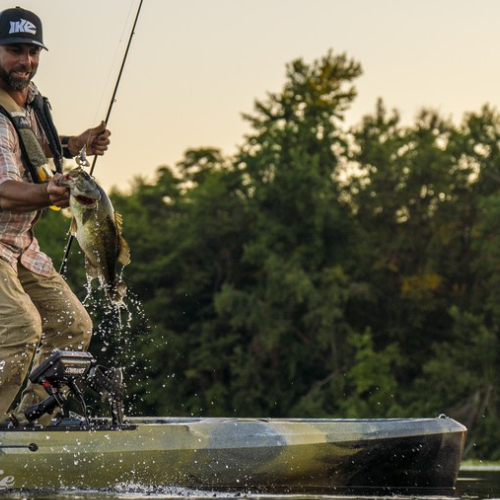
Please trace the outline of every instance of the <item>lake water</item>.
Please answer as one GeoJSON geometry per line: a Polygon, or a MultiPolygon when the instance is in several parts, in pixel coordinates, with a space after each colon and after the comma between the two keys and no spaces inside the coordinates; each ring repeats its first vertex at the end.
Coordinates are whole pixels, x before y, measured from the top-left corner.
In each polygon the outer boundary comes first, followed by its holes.
{"type": "MultiPolygon", "coordinates": [[[[194,491],[182,488],[164,488],[163,490],[143,488],[132,491],[88,491],[80,490],[45,492],[0,492],[0,500],[187,500],[206,500],[214,498],[219,498],[227,500],[357,500],[355,496],[331,495],[255,495],[247,493],[236,494],[232,493],[194,491]]],[[[417,496],[413,495],[403,496],[370,496],[358,497],[363,500],[480,500],[491,499],[500,500],[500,466],[484,466],[472,467],[468,466],[462,469],[458,479],[456,492],[454,496],[417,496]]]]}
{"type": "MultiPolygon", "coordinates": [[[[354,496],[328,495],[255,495],[247,493],[235,494],[216,492],[203,492],[177,488],[165,488],[160,491],[144,488],[136,491],[82,491],[32,492],[0,493],[0,500],[187,500],[206,500],[214,498],[228,500],[356,500],[354,496]]],[[[488,467],[481,466],[463,468],[460,472],[456,493],[453,497],[433,496],[429,497],[407,496],[359,497],[365,500],[369,499],[414,500],[478,500],[491,499],[500,500],[500,466],[488,467]]]]}
{"type": "Polygon", "coordinates": [[[495,466],[483,467],[485,466],[472,467],[468,466],[460,471],[457,487],[456,497],[462,499],[500,499],[500,466],[495,466]]]}

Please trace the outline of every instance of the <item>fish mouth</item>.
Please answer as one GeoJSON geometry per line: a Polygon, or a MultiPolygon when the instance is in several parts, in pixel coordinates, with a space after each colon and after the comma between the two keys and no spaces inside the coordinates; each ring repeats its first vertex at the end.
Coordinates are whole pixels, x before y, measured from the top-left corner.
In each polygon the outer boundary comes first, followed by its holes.
{"type": "Polygon", "coordinates": [[[82,195],[79,195],[75,196],[75,198],[79,203],[86,206],[95,204],[98,201],[94,198],[89,197],[82,195]]]}

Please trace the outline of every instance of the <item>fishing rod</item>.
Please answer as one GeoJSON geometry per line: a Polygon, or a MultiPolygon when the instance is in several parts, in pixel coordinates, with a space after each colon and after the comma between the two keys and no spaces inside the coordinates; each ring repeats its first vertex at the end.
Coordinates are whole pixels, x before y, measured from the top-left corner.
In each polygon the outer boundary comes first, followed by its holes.
{"type": "MultiPolygon", "coordinates": [[[[129,51],[135,31],[136,26],[143,2],[143,0],[140,1],[131,31],[118,75],[104,122],[107,126],[115,101],[116,103],[116,96],[129,51]]],[[[64,276],[66,272],[68,259],[72,244],[74,239],[74,235],[70,233],[66,246],[62,262],[60,268],[59,273],[64,276]]],[[[94,172],[98,157],[98,155],[94,155],[90,171],[90,176],[94,172]]]]}

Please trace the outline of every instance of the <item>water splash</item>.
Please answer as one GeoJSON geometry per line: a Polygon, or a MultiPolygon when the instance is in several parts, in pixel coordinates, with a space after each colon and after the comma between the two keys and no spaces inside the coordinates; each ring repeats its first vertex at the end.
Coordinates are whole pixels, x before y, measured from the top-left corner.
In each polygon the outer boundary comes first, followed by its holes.
{"type": "Polygon", "coordinates": [[[151,336],[145,335],[150,328],[142,303],[134,293],[130,290],[124,301],[124,307],[118,307],[109,301],[103,290],[99,288],[91,291],[86,298],[85,305],[94,323],[94,333],[90,349],[100,364],[110,367],[121,368],[124,373],[125,383],[127,387],[127,413],[133,412],[134,404],[148,381],[141,379],[139,367],[149,365],[150,361],[146,359],[142,349],[138,348],[138,343],[151,336]]]}

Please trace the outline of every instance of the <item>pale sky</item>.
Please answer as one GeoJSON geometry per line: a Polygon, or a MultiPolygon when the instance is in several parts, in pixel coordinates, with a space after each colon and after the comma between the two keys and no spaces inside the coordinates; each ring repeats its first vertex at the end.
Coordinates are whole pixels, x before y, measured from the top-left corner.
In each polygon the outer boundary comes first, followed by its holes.
{"type": "MultiPolygon", "coordinates": [[[[405,122],[411,123],[421,107],[429,107],[458,122],[466,111],[479,111],[483,104],[499,105],[500,69],[500,0],[247,0],[143,0],[143,5],[118,93],[108,126],[112,132],[112,144],[107,154],[98,160],[94,174],[99,183],[107,190],[113,185],[126,190],[137,174],[152,180],[157,167],[164,165],[175,166],[188,148],[215,147],[231,155],[249,130],[240,113],[252,112],[254,101],[265,99],[267,92],[280,92],[285,81],[285,65],[298,57],[309,63],[324,56],[330,48],[336,53],[344,53],[362,64],[363,76],[356,81],[359,95],[347,117],[348,123],[357,123],[364,114],[373,112],[378,97],[382,97],[389,109],[398,108],[405,122]]],[[[44,40],[50,52],[44,52],[35,81],[42,92],[50,99],[59,133],[74,135],[105,118],[139,0],[24,0],[8,3],[3,0],[2,8],[21,6],[37,13],[44,23],[44,40]]]]}

